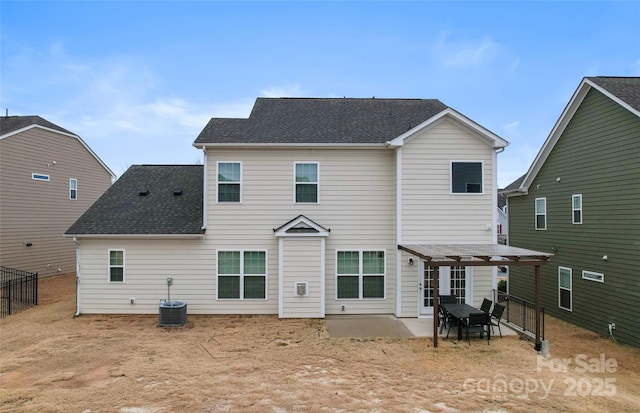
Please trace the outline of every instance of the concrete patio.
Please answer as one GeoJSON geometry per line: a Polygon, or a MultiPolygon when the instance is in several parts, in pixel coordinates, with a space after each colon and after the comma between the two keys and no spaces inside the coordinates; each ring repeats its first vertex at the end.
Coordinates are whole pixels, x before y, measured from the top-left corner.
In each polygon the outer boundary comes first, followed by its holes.
{"type": "MultiPolygon", "coordinates": [[[[393,315],[328,315],[326,318],[326,325],[330,338],[359,338],[382,337],[433,337],[433,318],[398,318],[393,315]]],[[[503,336],[512,335],[517,335],[518,333],[502,323],[501,330],[503,336]]],[[[449,337],[455,339],[456,332],[452,330],[449,337]]],[[[494,327],[495,336],[499,337],[498,329],[494,327]]],[[[444,330],[440,337],[445,337],[447,332],[444,330]]]]}

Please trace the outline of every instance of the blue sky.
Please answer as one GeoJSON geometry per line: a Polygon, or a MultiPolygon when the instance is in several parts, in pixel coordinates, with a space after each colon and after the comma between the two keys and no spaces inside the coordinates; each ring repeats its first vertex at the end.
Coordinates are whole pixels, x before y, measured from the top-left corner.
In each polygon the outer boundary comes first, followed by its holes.
{"type": "Polygon", "coordinates": [[[0,1],[0,109],[12,115],[39,115],[81,136],[118,177],[133,164],[177,164],[201,162],[202,154],[191,145],[210,117],[247,117],[256,97],[266,96],[325,97],[437,98],[512,143],[499,157],[498,184],[503,187],[525,172],[584,76],[640,76],[640,2],[516,1],[487,2],[379,1],[285,2],[159,1],[0,1]]]}

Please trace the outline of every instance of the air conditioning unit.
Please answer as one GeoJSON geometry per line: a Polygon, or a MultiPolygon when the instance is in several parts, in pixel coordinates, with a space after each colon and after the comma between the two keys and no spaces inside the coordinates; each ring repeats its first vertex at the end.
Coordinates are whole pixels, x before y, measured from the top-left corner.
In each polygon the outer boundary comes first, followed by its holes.
{"type": "Polygon", "coordinates": [[[160,303],[159,310],[159,320],[158,327],[170,327],[185,326],[187,319],[187,306],[186,302],[176,301],[165,301],[160,303]]]}

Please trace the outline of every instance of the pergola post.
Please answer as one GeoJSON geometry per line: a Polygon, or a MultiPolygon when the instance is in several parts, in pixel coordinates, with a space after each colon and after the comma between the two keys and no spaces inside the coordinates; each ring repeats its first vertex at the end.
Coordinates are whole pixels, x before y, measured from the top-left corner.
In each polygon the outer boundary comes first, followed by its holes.
{"type": "Polygon", "coordinates": [[[535,334],[535,350],[540,351],[542,346],[540,338],[541,324],[541,320],[539,304],[540,300],[541,288],[540,265],[535,265],[535,301],[534,299],[535,306],[535,321],[536,325],[535,334]]]}
{"type": "MultiPolygon", "coordinates": [[[[433,319],[433,344],[434,348],[438,348],[438,326],[439,304],[439,267],[434,265],[433,276],[433,310],[434,314],[433,319]]],[[[425,267],[427,264],[425,261],[425,267]]]]}

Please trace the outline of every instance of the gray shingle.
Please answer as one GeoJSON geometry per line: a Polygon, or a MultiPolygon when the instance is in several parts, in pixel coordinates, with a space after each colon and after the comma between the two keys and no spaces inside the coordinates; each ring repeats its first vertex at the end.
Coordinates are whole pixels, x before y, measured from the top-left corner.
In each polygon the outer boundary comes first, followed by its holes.
{"type": "Polygon", "coordinates": [[[393,139],[447,108],[443,103],[435,99],[380,99],[326,98],[257,98],[249,119],[212,118],[197,138],[193,144],[270,144],[381,144],[393,139]]]}
{"type": "Polygon", "coordinates": [[[133,165],[67,230],[66,235],[109,234],[156,234],[184,235],[191,234],[202,234],[203,214],[203,165],[133,165]],[[143,189],[149,192],[144,196],[140,195],[143,189]]]}
{"type": "Polygon", "coordinates": [[[0,135],[4,135],[11,132],[33,125],[38,125],[66,133],[75,135],[75,134],[61,127],[38,116],[2,116],[0,119],[0,135]]]}
{"type": "Polygon", "coordinates": [[[640,112],[640,77],[588,77],[589,80],[605,89],[640,112]]]}

